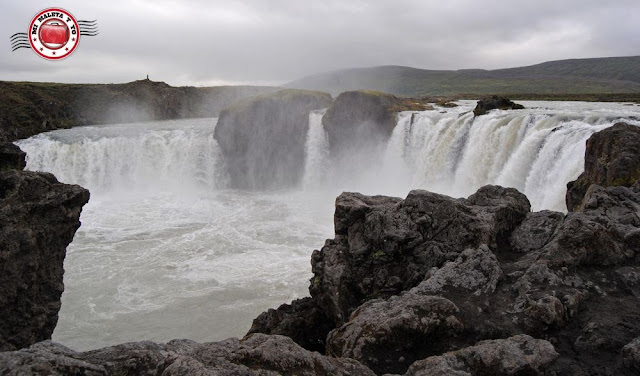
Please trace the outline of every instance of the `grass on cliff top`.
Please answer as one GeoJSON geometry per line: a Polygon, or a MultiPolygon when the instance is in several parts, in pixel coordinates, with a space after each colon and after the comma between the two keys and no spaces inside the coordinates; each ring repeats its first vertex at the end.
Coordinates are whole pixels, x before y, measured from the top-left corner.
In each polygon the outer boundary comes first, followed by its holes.
{"type": "Polygon", "coordinates": [[[544,63],[527,67],[493,70],[470,69],[462,70],[429,70],[398,66],[385,66],[342,70],[310,76],[288,83],[287,87],[314,89],[334,93],[356,89],[375,90],[410,97],[457,95],[463,93],[473,93],[477,95],[500,94],[506,95],[523,94],[535,94],[556,95],[566,93],[595,95],[605,93],[640,93],[640,56],[626,57],[564,60],[544,63]]]}

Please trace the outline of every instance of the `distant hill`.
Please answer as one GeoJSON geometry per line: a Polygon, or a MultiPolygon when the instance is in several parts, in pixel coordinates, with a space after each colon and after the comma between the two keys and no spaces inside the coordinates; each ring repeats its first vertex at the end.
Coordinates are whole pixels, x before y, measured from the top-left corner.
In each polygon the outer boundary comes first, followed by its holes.
{"type": "Polygon", "coordinates": [[[594,94],[621,93],[640,93],[640,56],[634,56],[553,61],[525,67],[494,70],[471,69],[451,71],[443,70],[428,70],[399,66],[388,66],[348,69],[309,76],[286,84],[287,87],[325,91],[335,94],[345,91],[358,89],[377,90],[403,96],[418,96],[472,94],[594,94]]]}

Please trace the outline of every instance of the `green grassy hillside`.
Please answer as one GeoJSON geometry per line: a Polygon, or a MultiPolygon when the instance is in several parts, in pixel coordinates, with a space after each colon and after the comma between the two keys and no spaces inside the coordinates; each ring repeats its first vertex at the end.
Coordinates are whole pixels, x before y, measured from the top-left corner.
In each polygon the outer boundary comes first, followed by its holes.
{"type": "Polygon", "coordinates": [[[640,56],[628,57],[601,58],[591,59],[575,59],[549,62],[526,67],[495,70],[461,70],[453,71],[420,69],[398,66],[386,66],[343,70],[310,76],[284,85],[289,87],[319,90],[336,94],[343,91],[361,89],[378,90],[398,95],[408,96],[453,95],[465,93],[482,95],[489,94],[589,94],[640,93],[640,56]]]}

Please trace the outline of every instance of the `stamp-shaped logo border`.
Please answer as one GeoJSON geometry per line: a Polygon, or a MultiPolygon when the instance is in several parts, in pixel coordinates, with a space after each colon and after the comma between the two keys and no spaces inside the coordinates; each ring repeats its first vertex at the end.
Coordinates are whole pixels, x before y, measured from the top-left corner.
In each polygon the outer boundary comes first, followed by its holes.
{"type": "Polygon", "coordinates": [[[70,12],[60,8],[48,8],[38,13],[32,20],[29,26],[29,41],[32,48],[38,55],[44,58],[53,60],[62,59],[68,56],[75,50],[79,43],[80,37],[80,28],[75,18],[70,12]],[[43,32],[49,29],[56,31],[61,30],[63,34],[63,40],[57,40],[53,43],[47,40],[43,32]]]}
{"type": "Polygon", "coordinates": [[[12,51],[24,48],[31,49],[39,56],[48,60],[60,60],[65,58],[75,51],[79,43],[80,36],[95,36],[99,34],[96,20],[90,21],[78,20],[67,10],[57,7],[51,7],[38,12],[32,19],[27,33],[15,33],[10,38],[12,51]]]}

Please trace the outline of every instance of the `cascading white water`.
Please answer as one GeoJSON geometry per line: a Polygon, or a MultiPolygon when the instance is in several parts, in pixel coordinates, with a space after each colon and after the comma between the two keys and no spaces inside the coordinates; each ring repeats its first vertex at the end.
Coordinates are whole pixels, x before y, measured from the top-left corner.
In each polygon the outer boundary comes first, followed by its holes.
{"type": "Polygon", "coordinates": [[[454,196],[468,196],[485,184],[495,184],[516,188],[527,195],[531,202],[533,210],[548,209],[566,211],[564,199],[567,183],[576,178],[583,170],[586,139],[594,133],[610,126],[619,121],[640,125],[640,112],[636,108],[617,104],[592,104],[574,103],[573,108],[569,103],[537,102],[524,102],[528,109],[516,111],[493,111],[486,115],[475,118],[470,111],[475,103],[463,101],[460,107],[453,109],[400,114],[383,159],[383,176],[394,177],[396,194],[403,196],[408,189],[421,188],[454,196]]]}
{"type": "Polygon", "coordinates": [[[303,179],[303,188],[308,189],[324,181],[328,169],[329,157],[329,142],[327,133],[323,128],[322,119],[327,109],[312,111],[309,115],[309,128],[305,146],[305,171],[303,179]]]}
{"type": "Polygon", "coordinates": [[[404,197],[411,189],[422,188],[453,196],[467,196],[486,183],[516,187],[528,196],[534,208],[564,210],[565,184],[581,173],[586,139],[595,132],[622,120],[640,126],[640,107],[620,104],[525,102],[526,110],[494,112],[474,119],[470,112],[476,103],[463,101],[460,107],[415,113],[401,113],[388,144],[371,148],[376,152],[344,159],[349,168],[331,162],[327,135],[322,125],[323,111],[313,111],[309,116],[304,177],[301,186],[274,192],[244,192],[227,188],[224,161],[213,135],[215,118],[85,127],[49,132],[17,143],[28,155],[28,169],[52,172],[63,182],[81,184],[91,189],[91,201],[83,208],[82,225],[68,249],[65,264],[65,287],[59,321],[53,339],[80,351],[144,338],[163,342],[178,337],[207,342],[244,334],[258,313],[307,294],[310,254],[332,236],[333,199],[343,190],[404,197]]]}
{"type": "Polygon", "coordinates": [[[116,190],[155,190],[159,188],[165,190],[173,188],[183,190],[188,187],[195,189],[212,189],[226,185],[222,155],[213,134],[215,119],[197,119],[185,124],[179,122],[147,123],[106,126],[85,127],[42,134],[20,142],[19,146],[28,154],[28,169],[52,172],[60,181],[82,185],[94,193],[112,192],[116,190]]]}

